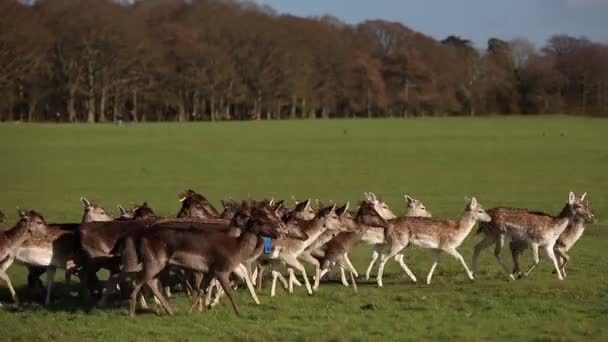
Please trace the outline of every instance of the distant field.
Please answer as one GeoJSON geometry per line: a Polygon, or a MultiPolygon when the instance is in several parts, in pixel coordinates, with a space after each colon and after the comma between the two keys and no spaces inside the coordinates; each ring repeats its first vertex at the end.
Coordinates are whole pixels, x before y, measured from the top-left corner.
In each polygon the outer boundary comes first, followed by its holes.
{"type": "MultiPolygon", "coordinates": [[[[407,193],[424,201],[435,216],[457,218],[465,206],[464,196],[475,196],[487,208],[500,205],[529,207],[555,213],[561,209],[569,191],[586,192],[601,222],[589,228],[572,253],[572,268],[564,282],[557,281],[545,256],[541,255],[541,266],[527,279],[507,283],[489,249],[482,256],[477,280],[470,282],[456,260],[444,255],[431,285],[412,284],[393,261],[386,265],[385,288],[380,289],[362,279],[358,295],[336,283],[322,284],[319,292],[310,298],[301,287],[291,296],[281,291],[273,299],[266,288],[257,307],[241,289],[238,295],[244,317],[236,319],[227,302],[207,313],[186,316],[188,301],[181,296],[171,302],[179,312],[172,318],[143,313],[133,320],[126,317],[126,304],[83,314],[76,298],[59,296],[50,310],[33,304],[12,309],[8,289],[0,282],[0,301],[6,306],[0,310],[0,340],[73,340],[81,338],[111,340],[349,340],[443,338],[451,339],[568,340],[579,339],[608,340],[608,281],[606,257],[608,248],[608,120],[556,116],[542,117],[415,119],[411,120],[305,121],[201,124],[147,124],[118,127],[107,125],[0,124],[0,208],[15,222],[15,206],[34,208],[45,214],[49,222],[78,221],[81,215],[80,195],[96,201],[115,213],[115,205],[146,201],[162,215],[175,214],[178,208],[177,193],[190,187],[206,195],[218,205],[221,198],[307,198],[356,203],[367,190],[383,196],[395,212],[404,213],[403,194],[407,193]],[[375,310],[366,310],[366,305],[374,303],[375,310]]],[[[424,278],[431,264],[430,252],[412,248],[406,261],[419,278],[424,278]]],[[[365,272],[371,249],[359,246],[352,260],[361,274],[365,272]]],[[[16,265],[9,272],[23,297],[26,272],[16,265]]],[[[471,234],[460,250],[469,263],[477,236],[471,234]]]]}

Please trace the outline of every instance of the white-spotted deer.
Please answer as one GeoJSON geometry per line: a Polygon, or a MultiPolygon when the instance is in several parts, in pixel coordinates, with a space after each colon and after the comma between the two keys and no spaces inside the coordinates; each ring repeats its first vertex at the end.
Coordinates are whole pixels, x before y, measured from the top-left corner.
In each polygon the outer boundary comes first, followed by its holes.
{"type": "Polygon", "coordinates": [[[574,193],[570,192],[566,203],[561,211],[556,217],[542,212],[527,209],[499,207],[487,210],[492,219],[489,223],[480,224],[479,233],[483,233],[483,239],[475,246],[472,262],[473,271],[477,270],[477,261],[481,252],[488,247],[495,243],[495,256],[504,271],[510,279],[515,279],[515,275],[509,272],[501,256],[501,252],[507,237],[514,241],[521,241],[530,246],[533,254],[533,263],[523,275],[527,276],[535,269],[539,262],[538,248],[542,246],[555,269],[558,279],[563,280],[561,267],[555,255],[556,243],[571,223],[577,220],[594,221],[594,215],[581,198],[577,198],[574,193]]]}
{"type": "MultiPolygon", "coordinates": [[[[405,216],[414,217],[432,217],[432,214],[427,210],[425,205],[420,201],[411,197],[406,194],[404,196],[407,210],[405,216]]],[[[372,255],[372,259],[367,269],[366,274],[366,280],[369,280],[372,269],[380,254],[379,251],[383,247],[379,246],[375,247],[372,255]]],[[[403,267],[403,260],[404,254],[398,254],[395,256],[395,260],[403,267]]]]}
{"type": "MultiPolygon", "coordinates": [[[[473,274],[469,269],[461,254],[457,250],[477,222],[489,222],[491,218],[482,207],[473,197],[465,208],[460,220],[456,221],[432,218],[412,217],[402,217],[389,221],[389,228],[385,229],[385,249],[381,255],[377,280],[379,288],[383,286],[382,279],[383,271],[386,263],[391,257],[404,252],[409,243],[419,247],[431,249],[433,253],[434,262],[427,276],[426,283],[430,284],[435,269],[441,252],[445,252],[459,260],[470,279],[474,279],[473,274]]],[[[405,271],[415,281],[413,273],[405,271]]],[[[408,269],[404,262],[402,266],[408,269]]]]}
{"type": "Polygon", "coordinates": [[[20,218],[18,222],[13,228],[0,232],[0,277],[7,285],[10,291],[13,301],[17,304],[19,303],[18,298],[6,270],[12,265],[15,260],[18,249],[27,239],[34,235],[41,235],[46,233],[47,225],[42,215],[34,211],[27,212],[20,210],[19,214],[20,218]]]}

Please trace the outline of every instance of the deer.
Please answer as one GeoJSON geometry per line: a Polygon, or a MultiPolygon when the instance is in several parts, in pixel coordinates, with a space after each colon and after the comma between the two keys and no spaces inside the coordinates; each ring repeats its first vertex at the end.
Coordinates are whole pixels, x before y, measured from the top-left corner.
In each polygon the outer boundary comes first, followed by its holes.
{"type": "Polygon", "coordinates": [[[219,218],[220,214],[213,206],[206,197],[198,193],[190,189],[178,195],[182,204],[176,218],[183,218],[187,217],[189,218],[210,219],[219,218]]]}
{"type": "MultiPolygon", "coordinates": [[[[425,217],[429,218],[433,215],[427,210],[425,205],[420,201],[409,196],[410,195],[405,194],[404,197],[406,204],[407,210],[405,216],[414,217],[425,217]]],[[[369,280],[372,269],[378,258],[380,254],[378,250],[382,247],[377,248],[375,247],[372,255],[372,259],[366,271],[366,280],[369,280]]],[[[398,254],[395,256],[395,260],[401,265],[403,262],[403,254],[398,254]]],[[[389,219],[393,217],[383,217],[386,219],[389,219]]]]}
{"type": "MultiPolygon", "coordinates": [[[[333,205],[320,209],[312,220],[303,220],[292,218],[287,222],[287,226],[296,226],[308,237],[304,240],[292,239],[277,239],[272,242],[271,253],[265,256],[265,261],[274,261],[281,260],[290,268],[299,271],[304,279],[306,290],[309,295],[314,294],[304,267],[298,259],[299,256],[323,234],[326,230],[345,230],[341,218],[344,213],[337,213],[335,203],[333,205]]],[[[279,276],[278,272],[274,271],[271,292],[272,297],[276,291],[276,281],[279,276]]],[[[288,291],[292,294],[295,276],[292,275],[294,271],[290,271],[290,280],[288,286],[288,291]]]]}
{"type": "MultiPolygon", "coordinates": [[[[354,218],[349,213],[344,216],[343,220],[347,221],[348,231],[339,233],[327,243],[313,252],[311,255],[318,259],[323,269],[318,279],[328,272],[336,263],[340,266],[341,271],[348,270],[352,285],[353,290],[357,293],[356,271],[350,262],[347,261],[346,256],[352,249],[363,237],[368,229],[375,228],[388,228],[388,223],[377,210],[376,204],[372,201],[367,200],[360,203],[358,210],[354,218]]],[[[343,283],[345,277],[343,275],[343,283]]]]}
{"type": "MultiPolygon", "coordinates": [[[[566,266],[569,265],[570,257],[568,253],[570,250],[582,236],[584,232],[586,224],[594,224],[598,222],[595,215],[586,218],[576,217],[570,222],[564,232],[559,236],[554,249],[564,279],[567,276],[566,271],[566,266]]],[[[513,260],[514,265],[513,274],[519,277],[523,276],[522,275],[519,264],[519,255],[521,255],[525,249],[529,247],[527,241],[511,241],[509,245],[513,260]]],[[[581,195],[581,201],[583,200],[586,194],[581,195]]]]}
{"type": "MultiPolygon", "coordinates": [[[[17,262],[26,265],[29,271],[28,278],[28,282],[32,285],[41,283],[39,279],[40,275],[46,272],[47,274],[45,305],[49,306],[51,302],[51,297],[55,274],[57,268],[66,270],[65,279],[69,284],[71,273],[75,266],[76,242],[74,230],[76,224],[68,223],[58,224],[48,224],[44,234],[38,234],[25,241],[17,250],[15,256],[17,262]]],[[[92,203],[82,196],[83,209],[82,222],[106,222],[114,219],[107,214],[104,208],[92,203]]]]}
{"type": "Polygon", "coordinates": [[[138,274],[136,282],[130,298],[129,316],[134,317],[136,299],[139,292],[144,285],[148,285],[160,301],[165,312],[169,315],[173,314],[171,307],[164,297],[154,286],[150,286],[150,282],[156,278],[166,267],[173,266],[204,273],[200,292],[191,309],[205,296],[209,285],[214,278],[218,280],[222,288],[227,295],[237,316],[241,315],[229,283],[229,275],[234,272],[243,276],[254,302],[259,303],[247,271],[242,262],[247,257],[253,253],[257,246],[261,244],[262,237],[277,238],[284,225],[274,211],[267,208],[254,208],[239,237],[234,237],[219,232],[214,234],[197,229],[171,228],[170,222],[145,232],[129,236],[129,239],[133,239],[137,247],[137,251],[143,270],[138,274]]]}
{"type": "MultiPolygon", "coordinates": [[[[474,196],[467,204],[459,221],[455,221],[443,219],[416,217],[402,217],[388,221],[389,225],[385,230],[385,247],[380,259],[380,266],[378,271],[377,282],[379,287],[383,286],[382,279],[383,271],[386,263],[390,258],[399,253],[403,254],[409,244],[424,248],[431,249],[434,259],[425,282],[430,285],[433,274],[438,264],[441,252],[447,253],[460,261],[469,279],[474,280],[473,274],[457,249],[469,234],[477,222],[489,222],[491,218],[474,196]]],[[[414,273],[405,271],[415,283],[414,273]]],[[[404,269],[409,270],[403,262],[404,269]]]]}
{"type": "MultiPolygon", "coordinates": [[[[18,249],[24,242],[32,236],[46,233],[47,225],[43,215],[32,210],[28,212],[19,209],[20,219],[15,226],[7,230],[0,232],[0,277],[7,285],[11,294],[13,302],[18,305],[19,301],[18,297],[14,289],[10,278],[6,272],[8,268],[12,265],[15,260],[18,249]]],[[[3,305],[0,302],[0,307],[3,305]]]]}
{"type": "MultiPolygon", "coordinates": [[[[565,205],[556,217],[542,212],[519,208],[511,208],[499,207],[488,210],[492,220],[488,223],[480,224],[478,232],[483,234],[483,238],[474,248],[472,263],[473,273],[477,268],[477,261],[481,252],[488,247],[495,243],[495,256],[509,280],[515,280],[515,275],[509,271],[504,263],[501,253],[506,237],[518,243],[524,243],[531,248],[533,256],[533,263],[522,276],[528,276],[539,264],[538,249],[543,246],[545,253],[553,265],[558,279],[563,281],[563,276],[559,262],[555,255],[556,251],[556,245],[561,235],[565,233],[568,226],[578,220],[587,221],[595,221],[595,217],[589,208],[583,201],[586,194],[579,198],[571,191],[565,205]]],[[[558,245],[558,254],[563,257],[558,245]]],[[[565,239],[570,240],[566,232],[565,239]]]]}
{"type": "MultiPolygon", "coordinates": [[[[284,222],[288,222],[292,220],[311,220],[315,217],[317,212],[311,205],[311,200],[310,198],[306,200],[297,202],[294,197],[295,206],[291,210],[282,212],[282,217],[284,222]]],[[[252,275],[253,279],[258,291],[261,292],[264,272],[270,260],[264,260],[259,262],[252,275]]],[[[287,282],[283,276],[275,270],[273,272],[273,277],[278,277],[287,289],[287,282]]],[[[302,284],[294,277],[289,281],[293,281],[296,285],[301,286],[302,284]]],[[[289,268],[288,271],[291,277],[293,269],[289,268]]]]}

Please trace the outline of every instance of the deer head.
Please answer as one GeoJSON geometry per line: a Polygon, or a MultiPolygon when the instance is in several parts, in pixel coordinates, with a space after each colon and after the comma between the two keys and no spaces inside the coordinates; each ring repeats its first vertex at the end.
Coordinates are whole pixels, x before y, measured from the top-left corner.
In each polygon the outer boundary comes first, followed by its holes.
{"type": "Polygon", "coordinates": [[[83,204],[84,211],[82,219],[82,222],[105,222],[114,220],[114,218],[107,214],[106,210],[102,207],[90,202],[87,198],[81,197],[80,199],[83,204]]]}
{"type": "Polygon", "coordinates": [[[492,221],[490,216],[483,208],[478,202],[474,196],[465,207],[465,211],[469,213],[474,221],[481,222],[488,222],[492,221]]]}
{"type": "Polygon", "coordinates": [[[406,204],[407,211],[406,216],[417,217],[432,217],[432,214],[427,210],[425,205],[420,201],[411,197],[406,194],[404,196],[406,204]]]}

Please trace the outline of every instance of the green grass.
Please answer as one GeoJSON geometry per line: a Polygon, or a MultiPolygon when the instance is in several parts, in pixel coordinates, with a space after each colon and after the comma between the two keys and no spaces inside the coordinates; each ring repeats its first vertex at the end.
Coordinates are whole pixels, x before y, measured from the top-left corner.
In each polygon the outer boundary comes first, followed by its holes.
{"type": "MultiPolygon", "coordinates": [[[[456,218],[465,206],[464,196],[476,196],[486,208],[503,205],[537,208],[554,214],[562,207],[569,191],[586,192],[601,222],[589,228],[571,254],[573,265],[565,282],[556,280],[543,254],[540,267],[526,280],[507,282],[488,248],[480,261],[480,271],[474,283],[469,281],[457,261],[444,255],[431,286],[410,283],[395,262],[388,263],[384,289],[362,280],[358,294],[335,283],[323,284],[319,292],[310,298],[301,287],[291,297],[281,291],[271,299],[266,288],[257,307],[241,289],[238,296],[244,318],[236,319],[227,303],[205,314],[185,315],[189,302],[182,296],[171,300],[178,314],[171,318],[142,312],[135,320],[127,318],[125,304],[87,314],[80,310],[77,298],[60,296],[51,310],[28,304],[18,310],[5,305],[11,299],[4,285],[0,285],[0,300],[6,307],[0,310],[1,339],[16,340],[52,339],[57,340],[93,339],[116,340],[368,340],[443,339],[608,340],[608,283],[605,252],[608,241],[608,175],[607,120],[560,117],[464,118],[393,120],[263,122],[208,124],[150,124],[119,127],[99,125],[0,125],[0,207],[15,221],[14,206],[38,209],[51,222],[80,220],[80,195],[98,201],[115,213],[115,204],[146,201],[165,216],[177,213],[177,193],[191,187],[219,203],[221,198],[308,197],[354,203],[368,190],[382,195],[396,212],[404,212],[402,196],[405,192],[424,201],[436,217],[456,218]],[[367,310],[367,304],[375,304],[375,309],[367,310]]],[[[419,279],[423,279],[431,263],[429,251],[412,248],[406,260],[419,279]]],[[[371,250],[360,246],[353,255],[353,264],[364,274],[371,250]]],[[[25,272],[21,266],[13,266],[9,272],[23,297],[25,272]]],[[[471,235],[460,249],[468,263],[478,236],[471,235]]]]}

